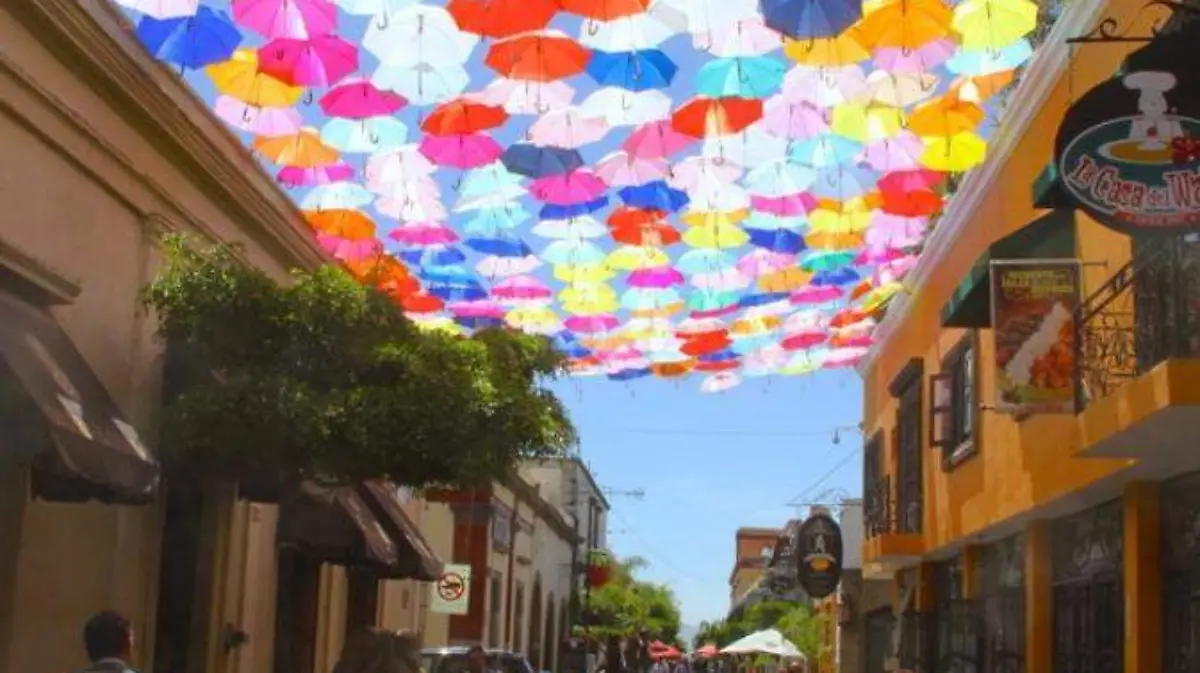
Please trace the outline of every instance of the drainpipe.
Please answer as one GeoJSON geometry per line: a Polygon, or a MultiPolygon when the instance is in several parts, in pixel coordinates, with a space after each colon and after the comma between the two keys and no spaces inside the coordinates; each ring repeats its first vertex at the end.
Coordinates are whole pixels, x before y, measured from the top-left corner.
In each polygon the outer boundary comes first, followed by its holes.
{"type": "Polygon", "coordinates": [[[505,647],[511,650],[513,649],[513,639],[514,627],[513,623],[514,613],[515,559],[517,551],[518,521],[518,513],[520,505],[520,496],[515,494],[514,502],[510,517],[510,534],[509,551],[507,564],[506,613],[506,622],[504,635],[505,647]]]}

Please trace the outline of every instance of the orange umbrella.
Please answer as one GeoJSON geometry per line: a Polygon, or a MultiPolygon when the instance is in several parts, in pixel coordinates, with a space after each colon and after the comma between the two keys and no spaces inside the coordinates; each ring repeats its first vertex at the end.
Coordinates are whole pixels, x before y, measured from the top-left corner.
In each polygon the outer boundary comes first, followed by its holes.
{"type": "Polygon", "coordinates": [[[461,30],[495,39],[504,39],[515,35],[545,29],[559,9],[557,0],[450,0],[447,9],[461,30]]]}
{"type": "Polygon", "coordinates": [[[914,109],[908,118],[908,129],[919,135],[928,136],[948,137],[964,132],[974,132],[985,118],[986,114],[982,107],[972,102],[964,100],[954,95],[944,95],[914,109]]]}
{"type": "Polygon", "coordinates": [[[624,206],[620,206],[612,211],[606,221],[611,228],[620,228],[632,226],[639,226],[656,222],[664,219],[666,215],[665,211],[654,209],[647,209],[624,206]]]}
{"type": "Polygon", "coordinates": [[[416,294],[421,289],[418,281],[410,275],[407,269],[398,260],[390,264],[385,264],[375,279],[375,285],[381,292],[397,298],[401,298],[416,294]]]}
{"type": "Polygon", "coordinates": [[[697,97],[678,109],[671,118],[672,129],[679,133],[697,138],[728,135],[740,132],[745,129],[763,116],[763,105],[762,100],[731,97],[715,98],[697,97]]]}
{"type": "Polygon", "coordinates": [[[656,376],[662,378],[678,378],[687,375],[691,370],[695,364],[695,360],[685,360],[680,362],[657,363],[651,364],[651,372],[656,376]]]}
{"type": "Polygon", "coordinates": [[[680,351],[687,355],[695,357],[720,351],[732,345],[732,342],[725,332],[721,332],[707,333],[702,335],[686,339],[684,344],[680,347],[680,351]]]}
{"type": "Polygon", "coordinates": [[[422,293],[416,293],[402,296],[401,303],[404,310],[411,313],[433,313],[442,309],[443,305],[442,300],[435,296],[422,293]]]}
{"type": "Polygon", "coordinates": [[[314,229],[327,234],[349,240],[363,240],[373,238],[376,232],[376,225],[369,217],[360,211],[349,209],[332,209],[317,211],[306,211],[305,215],[308,222],[314,229]]]}
{"type": "Polygon", "coordinates": [[[501,126],[509,117],[506,111],[500,107],[459,99],[440,104],[421,125],[422,130],[430,134],[439,136],[467,135],[501,126]]]}
{"type": "Polygon", "coordinates": [[[252,149],[278,165],[302,168],[311,168],[330,165],[336,163],[340,156],[337,150],[324,144],[316,130],[305,128],[294,134],[275,137],[260,136],[255,139],[252,149]]]}
{"type": "Polygon", "coordinates": [[[611,228],[611,235],[614,241],[630,245],[638,245],[660,247],[678,243],[681,239],[680,233],[664,221],[660,220],[638,225],[628,225],[611,228]]]}
{"type": "Polygon", "coordinates": [[[574,40],[556,31],[544,31],[509,38],[491,45],[486,56],[485,63],[501,75],[516,80],[547,82],[559,80],[582,72],[590,61],[591,52],[574,40]]]}
{"type": "Polygon", "coordinates": [[[564,11],[598,21],[610,21],[620,18],[645,13],[651,3],[651,0],[560,0],[564,11]]]}
{"type": "Polygon", "coordinates": [[[1015,80],[1016,70],[1008,70],[999,72],[962,78],[954,81],[951,86],[951,93],[964,100],[980,103],[984,102],[1004,90],[1015,80]]]}
{"type": "Polygon", "coordinates": [[[952,10],[943,0],[889,0],[884,4],[868,13],[859,24],[860,40],[863,45],[873,49],[884,47],[907,49],[916,49],[950,34],[953,15],[952,10]]]}

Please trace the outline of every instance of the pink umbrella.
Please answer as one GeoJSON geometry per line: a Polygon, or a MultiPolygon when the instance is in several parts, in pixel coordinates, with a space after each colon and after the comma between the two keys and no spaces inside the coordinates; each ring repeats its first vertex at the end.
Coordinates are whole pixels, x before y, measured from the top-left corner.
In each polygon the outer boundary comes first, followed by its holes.
{"type": "Polygon", "coordinates": [[[622,146],[625,151],[634,156],[641,157],[666,157],[687,147],[695,140],[689,136],[677,132],[672,128],[670,118],[645,124],[628,136],[622,146]]]}
{"type": "Polygon", "coordinates": [[[335,35],[323,35],[308,39],[278,38],[258,49],[258,63],[259,71],[292,85],[302,86],[327,87],[356,71],[359,63],[359,54],[356,46],[335,35]]]}
{"type": "Polygon", "coordinates": [[[822,361],[823,368],[829,369],[847,367],[854,367],[865,357],[870,348],[862,347],[846,347],[835,349],[826,354],[822,361]]]}
{"type": "Polygon", "coordinates": [[[277,178],[280,182],[290,187],[313,186],[348,181],[354,176],[355,170],[351,165],[340,162],[333,164],[306,168],[291,166],[284,167],[279,171],[277,178]]]}
{"type": "Polygon", "coordinates": [[[736,264],[737,270],[744,276],[752,278],[780,271],[794,264],[796,259],[795,254],[782,253],[760,248],[745,254],[736,264]]]}
{"type": "Polygon", "coordinates": [[[602,180],[588,170],[576,170],[569,173],[538,178],[530,185],[530,193],[540,201],[556,205],[570,205],[590,202],[603,195],[608,186],[602,180]]]}
{"type": "Polygon", "coordinates": [[[420,144],[420,152],[436,165],[457,168],[463,170],[480,167],[498,159],[503,152],[503,148],[491,137],[482,133],[463,135],[441,136],[425,135],[420,144]]]}
{"type": "Polygon", "coordinates": [[[876,49],[873,55],[873,61],[878,68],[890,72],[906,74],[920,74],[927,73],[942,65],[955,55],[957,47],[951,39],[937,39],[913,49],[898,47],[889,47],[876,49]]]}
{"type": "Polygon", "coordinates": [[[872,216],[870,226],[865,235],[865,242],[870,246],[900,248],[913,246],[921,242],[929,225],[929,219],[925,217],[910,217],[892,214],[877,210],[872,216]]]}
{"type": "Polygon", "coordinates": [[[575,93],[574,89],[563,81],[545,82],[531,82],[500,78],[493,81],[479,93],[470,95],[471,99],[490,105],[503,107],[510,115],[541,115],[547,111],[570,105],[575,93]]]}
{"type": "Polygon", "coordinates": [[[805,192],[796,194],[786,195],[778,197],[768,197],[751,195],[751,207],[755,210],[782,217],[788,217],[807,214],[816,208],[818,204],[817,198],[805,192]]]}
{"type": "Polygon", "coordinates": [[[789,299],[792,304],[803,305],[822,304],[839,299],[843,296],[844,292],[842,289],[836,286],[824,286],[808,285],[791,292],[789,299]]]}
{"type": "Polygon", "coordinates": [[[219,96],[214,103],[214,111],[217,116],[234,128],[261,137],[276,137],[297,134],[303,125],[301,114],[295,108],[264,108],[250,105],[229,96],[219,96]]]}
{"type": "Polygon", "coordinates": [[[618,365],[636,362],[643,360],[645,356],[641,351],[634,347],[626,344],[617,347],[607,351],[602,351],[597,353],[597,358],[602,362],[608,365],[618,365]]]}
{"type": "Polygon", "coordinates": [[[264,36],[269,40],[279,38],[306,39],[335,32],[337,24],[337,7],[329,0],[232,0],[232,10],[236,22],[264,36]]]}
{"type": "Polygon", "coordinates": [[[628,273],[627,282],[631,287],[650,288],[665,288],[684,284],[684,277],[678,270],[670,266],[637,269],[628,273]]]}
{"type": "Polygon", "coordinates": [[[857,265],[870,266],[889,263],[905,257],[906,253],[903,250],[891,247],[884,247],[866,246],[853,261],[857,265]]]}
{"type": "Polygon", "coordinates": [[[600,160],[595,167],[595,174],[609,185],[617,187],[640,185],[666,178],[670,170],[666,159],[659,157],[636,157],[624,151],[618,151],[609,154],[600,160]]]}
{"type": "Polygon", "coordinates": [[[877,269],[877,275],[886,280],[900,280],[910,272],[916,265],[919,260],[918,255],[907,255],[899,259],[880,265],[877,269]]]}
{"type": "Polygon", "coordinates": [[[780,343],[782,347],[790,351],[805,350],[819,345],[828,340],[828,333],[823,329],[815,327],[795,331],[784,336],[780,343]]]}
{"type": "Polygon", "coordinates": [[[564,326],[569,330],[573,332],[585,334],[593,334],[606,332],[616,328],[619,324],[619,320],[613,314],[598,314],[600,315],[582,316],[569,316],[564,322],[564,326]]]}
{"type": "Polygon", "coordinates": [[[443,203],[439,192],[435,191],[411,190],[413,191],[385,196],[376,201],[375,206],[380,213],[404,222],[442,221],[449,217],[449,213],[443,203]]]}
{"type": "Polygon", "coordinates": [[[718,318],[732,315],[740,310],[740,305],[736,302],[729,305],[720,307],[710,310],[701,310],[693,311],[689,314],[691,317],[703,319],[706,318],[718,318]]]}
{"type": "Polygon", "coordinates": [[[452,302],[446,306],[448,311],[458,317],[491,318],[503,319],[506,314],[506,310],[494,301],[483,299],[485,300],[452,302]]]}
{"type": "Polygon", "coordinates": [[[407,99],[393,92],[381,90],[368,80],[357,78],[338,85],[327,92],[320,100],[321,109],[329,116],[353,119],[363,119],[374,117],[391,115],[407,105],[407,99]]]}
{"type": "Polygon", "coordinates": [[[544,283],[533,276],[525,275],[517,275],[505,279],[493,285],[491,293],[495,297],[508,300],[541,300],[550,298],[553,294],[551,289],[544,283]]]}
{"type": "Polygon", "coordinates": [[[924,144],[920,137],[911,132],[903,131],[898,135],[869,143],[863,150],[861,158],[870,168],[880,171],[908,171],[920,167],[920,159],[925,150],[924,144]]]}
{"type": "Polygon", "coordinates": [[[814,105],[806,102],[794,102],[779,98],[774,98],[767,104],[761,124],[764,131],[773,136],[790,140],[804,140],[816,137],[828,131],[829,125],[823,111],[814,105]]]}
{"type": "Polygon", "coordinates": [[[351,240],[321,232],[317,232],[316,237],[321,247],[337,259],[344,261],[352,261],[361,260],[378,255],[382,248],[381,244],[376,240],[371,239],[361,240],[351,240]]]}
{"type": "Polygon", "coordinates": [[[389,232],[388,237],[404,246],[422,247],[437,245],[448,245],[458,242],[459,236],[453,229],[437,222],[408,222],[389,232]]]}

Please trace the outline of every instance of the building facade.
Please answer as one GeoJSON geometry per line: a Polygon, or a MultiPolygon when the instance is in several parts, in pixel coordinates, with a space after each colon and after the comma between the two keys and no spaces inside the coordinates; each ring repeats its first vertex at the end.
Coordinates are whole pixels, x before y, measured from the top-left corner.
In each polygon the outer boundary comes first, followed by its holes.
{"type": "MultiPolygon", "coordinates": [[[[134,663],[142,670],[178,673],[258,673],[279,669],[281,652],[303,654],[288,673],[330,670],[349,626],[367,623],[412,624],[420,613],[410,583],[358,579],[345,569],[306,556],[306,591],[277,590],[283,558],[296,556],[281,546],[281,519],[297,520],[278,505],[241,502],[233,485],[206,486],[201,494],[166,482],[158,470],[153,419],[162,403],[168,378],[154,320],[140,305],[140,293],[161,265],[160,237],[173,231],[207,241],[241,244],[246,261],[283,283],[292,269],[312,269],[326,261],[292,202],[177,77],[147,55],[123,18],[106,1],[16,0],[0,7],[0,276],[0,600],[0,671],[77,671],[86,663],[79,632],[84,621],[97,610],[117,609],[132,619],[138,634],[134,663]],[[294,635],[284,632],[277,598],[301,595],[315,608],[294,635]],[[299,649],[277,647],[300,640],[299,649]]],[[[367,535],[391,553],[410,544],[420,505],[399,503],[399,493],[364,488],[314,495],[308,506],[334,515],[352,546],[364,547],[367,535]],[[378,521],[385,532],[353,527],[350,507],[362,522],[378,521]]],[[[299,549],[312,540],[302,526],[290,540],[299,549]]]]}
{"type": "MultiPolygon", "coordinates": [[[[1198,462],[1191,441],[1200,371],[1196,359],[1196,249],[1190,239],[1162,237],[1156,243],[1117,232],[1052,197],[1061,177],[1045,170],[1055,156],[1055,137],[1072,102],[1120,70],[1127,55],[1146,46],[1154,22],[1183,19],[1135,0],[1066,3],[1024,74],[983,166],[966,177],[926,246],[922,261],[909,278],[911,288],[880,325],[877,344],[863,363],[865,433],[863,575],[891,582],[890,609],[867,615],[865,671],[893,670],[1074,673],[1194,670],[1197,665],[1194,526],[1198,462]],[[1045,379],[1041,385],[1074,391],[1074,407],[1055,414],[1003,410],[1012,401],[999,393],[997,357],[1015,345],[998,339],[987,301],[991,261],[1078,259],[1082,301],[1067,329],[1074,349],[1063,352],[1071,372],[1062,382],[1045,379]],[[1087,34],[1107,19],[1121,29],[1124,40],[1072,45],[1067,39],[1087,34]]],[[[1194,51],[1176,66],[1186,70],[1199,64],[1194,51]]]]}
{"type": "Polygon", "coordinates": [[[836,592],[830,596],[816,601],[815,611],[822,616],[824,630],[818,670],[822,673],[864,673],[875,668],[868,668],[865,661],[868,616],[882,613],[890,615],[891,581],[864,578],[862,571],[863,517],[863,504],[861,499],[846,499],[841,504],[838,519],[843,538],[844,557],[841,580],[836,592]]]}
{"type": "Polygon", "coordinates": [[[750,592],[763,577],[767,568],[775,554],[779,539],[784,531],[776,528],[764,528],[742,527],[735,532],[735,558],[729,581],[731,610],[741,599],[750,592]]]}
{"type": "Polygon", "coordinates": [[[428,612],[422,631],[425,646],[476,644],[524,653],[538,670],[555,670],[560,646],[568,634],[568,614],[571,591],[571,562],[578,540],[574,525],[529,482],[515,472],[507,480],[474,490],[434,490],[427,493],[427,531],[435,551],[449,563],[467,564],[472,568],[467,613],[460,616],[428,612]]]}

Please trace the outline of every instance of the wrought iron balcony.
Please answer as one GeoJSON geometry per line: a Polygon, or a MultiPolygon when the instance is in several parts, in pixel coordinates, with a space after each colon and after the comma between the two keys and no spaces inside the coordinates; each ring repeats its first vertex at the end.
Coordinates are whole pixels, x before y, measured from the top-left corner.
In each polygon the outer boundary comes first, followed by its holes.
{"type": "Polygon", "coordinates": [[[1135,245],[1134,257],[1081,304],[1075,315],[1075,377],[1077,411],[1082,411],[1092,402],[1106,397],[1128,382],[1170,358],[1188,358],[1200,356],[1200,238],[1188,236],[1152,240],[1135,245]]]}
{"type": "Polygon", "coordinates": [[[893,493],[890,475],[886,475],[879,478],[873,483],[864,485],[864,530],[866,537],[871,538],[894,532],[896,528],[893,503],[893,493]]]}

